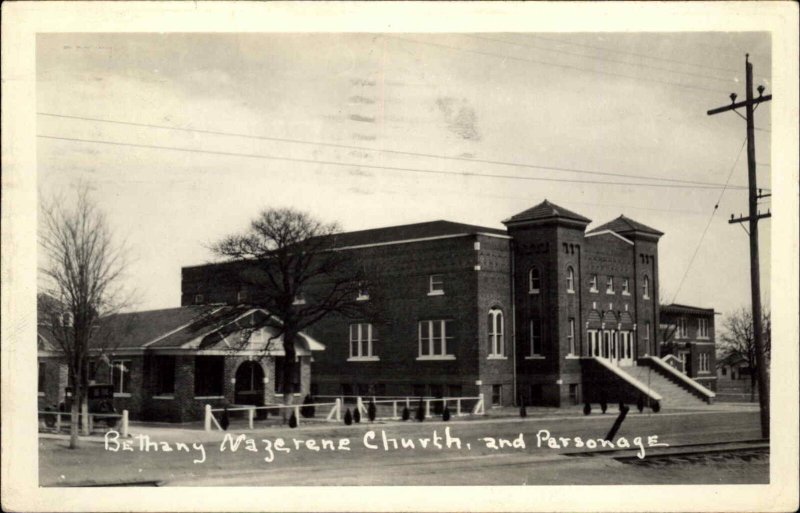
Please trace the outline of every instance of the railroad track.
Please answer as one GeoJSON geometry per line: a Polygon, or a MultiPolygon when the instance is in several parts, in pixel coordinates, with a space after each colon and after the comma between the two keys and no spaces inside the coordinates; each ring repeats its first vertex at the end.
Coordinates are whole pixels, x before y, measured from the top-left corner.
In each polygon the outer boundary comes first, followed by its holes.
{"type": "Polygon", "coordinates": [[[754,462],[766,462],[769,458],[770,445],[768,440],[758,439],[737,441],[688,444],[659,448],[648,448],[645,458],[639,458],[635,449],[615,449],[600,451],[576,452],[565,454],[572,457],[594,457],[605,456],[626,464],[646,466],[657,466],[754,462]]]}

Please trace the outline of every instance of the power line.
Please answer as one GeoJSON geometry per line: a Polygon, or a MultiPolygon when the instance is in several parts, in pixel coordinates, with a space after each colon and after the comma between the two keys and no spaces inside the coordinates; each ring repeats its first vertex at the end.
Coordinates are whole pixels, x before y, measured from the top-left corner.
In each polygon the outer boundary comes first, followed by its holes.
{"type": "MultiPolygon", "coordinates": [[[[684,274],[673,297],[673,303],[675,303],[678,295],[682,287],[702,244],[714,217],[717,211],[722,198],[725,192],[726,188],[723,188],[717,200],[696,248],[692,256],[684,274]]],[[[743,141],[733,165],[730,170],[726,183],[730,180],[738,162],[747,141],[747,137],[743,141]]]]}
{"type": "Polygon", "coordinates": [[[538,64],[555,67],[624,78],[688,89],[727,94],[729,91],[679,83],[623,74],[568,65],[498,54],[437,43],[421,41],[402,37],[385,35],[384,33],[381,37],[399,40],[413,43],[480,55],[507,60],[511,60],[538,64]]]}
{"type": "MultiPolygon", "coordinates": [[[[38,115],[60,118],[73,119],[123,125],[216,135],[299,144],[315,145],[335,148],[377,152],[409,156],[413,156],[465,162],[489,164],[506,166],[594,175],[641,179],[691,185],[723,186],[719,183],[685,180],[632,174],[595,171],[573,168],[538,165],[534,164],[450,156],[397,150],[372,148],[364,146],[350,145],[335,143],[263,136],[231,132],[177,127],[166,125],[132,122],[52,113],[38,112],[38,115]]],[[[746,186],[731,186],[731,188],[746,189],[746,186]]]]}
{"type": "Polygon", "coordinates": [[[739,71],[729,68],[722,68],[704,64],[698,64],[686,61],[656,56],[652,55],[622,50],[612,49],[606,47],[565,41],[558,39],[529,34],[532,38],[554,42],[567,45],[589,48],[611,53],[635,56],[655,60],[674,63],[706,69],[728,72],[739,73],[739,71]]]}
{"type": "Polygon", "coordinates": [[[290,162],[298,162],[318,165],[322,164],[343,167],[376,169],[381,170],[457,176],[468,176],[520,180],[601,185],[608,185],[641,187],[695,189],[717,189],[721,187],[713,186],[670,184],[661,184],[633,182],[615,182],[550,178],[512,175],[503,175],[469,172],[457,172],[426,169],[410,168],[358,163],[350,163],[289,157],[198,149],[111,141],[44,135],[37,135],[38,138],[56,140],[88,143],[126,147],[153,149],[224,156],[231,156],[290,162]]]}
{"type": "Polygon", "coordinates": [[[523,43],[510,41],[471,34],[465,34],[466,36],[477,39],[496,42],[510,45],[531,48],[547,52],[551,52],[574,56],[582,58],[620,64],[629,66],[638,67],[695,77],[725,82],[733,82],[733,78],[728,78],[685,71],[651,65],[643,63],[635,63],[595,56],[577,52],[573,52],[523,43]]]}

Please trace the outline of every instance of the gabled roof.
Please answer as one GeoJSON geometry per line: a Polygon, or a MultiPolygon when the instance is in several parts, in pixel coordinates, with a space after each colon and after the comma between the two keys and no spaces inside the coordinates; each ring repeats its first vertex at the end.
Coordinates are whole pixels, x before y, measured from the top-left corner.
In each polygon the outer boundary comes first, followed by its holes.
{"type": "Polygon", "coordinates": [[[664,233],[631,219],[621,214],[619,217],[609,222],[588,231],[587,233],[591,233],[608,230],[622,235],[637,232],[661,237],[664,233]]]}
{"type": "Polygon", "coordinates": [[[582,222],[588,224],[591,220],[581,215],[552,203],[545,199],[544,201],[535,206],[517,214],[503,221],[504,224],[516,223],[528,221],[540,221],[554,219],[567,219],[582,222]]]}
{"type": "Polygon", "coordinates": [[[194,305],[174,308],[115,314],[102,319],[100,323],[103,334],[103,337],[96,337],[97,344],[120,348],[127,347],[138,348],[190,323],[206,316],[213,311],[220,309],[220,305],[194,305]],[[114,339],[112,341],[104,340],[107,336],[114,339]]]}
{"type": "Polygon", "coordinates": [[[340,233],[332,236],[334,246],[339,248],[428,238],[451,235],[484,233],[508,236],[506,230],[441,220],[410,224],[340,233]]]}

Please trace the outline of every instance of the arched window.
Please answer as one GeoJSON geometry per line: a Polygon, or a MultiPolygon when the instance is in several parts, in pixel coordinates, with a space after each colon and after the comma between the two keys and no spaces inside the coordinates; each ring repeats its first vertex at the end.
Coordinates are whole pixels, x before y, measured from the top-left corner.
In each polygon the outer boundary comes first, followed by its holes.
{"type": "Polygon", "coordinates": [[[645,275],[642,282],[642,286],[643,298],[645,299],[649,299],[649,293],[650,289],[649,284],[649,276],[645,275]]]}
{"type": "Polygon", "coordinates": [[[574,271],[572,267],[571,266],[567,268],[566,273],[567,292],[570,293],[574,293],[574,271]]]}
{"type": "Polygon", "coordinates": [[[532,267],[529,271],[529,294],[539,294],[541,289],[541,275],[540,270],[536,267],[532,267]]]}
{"type": "Polygon", "coordinates": [[[504,357],[504,330],[503,311],[496,307],[489,310],[488,321],[489,357],[504,357]]]}

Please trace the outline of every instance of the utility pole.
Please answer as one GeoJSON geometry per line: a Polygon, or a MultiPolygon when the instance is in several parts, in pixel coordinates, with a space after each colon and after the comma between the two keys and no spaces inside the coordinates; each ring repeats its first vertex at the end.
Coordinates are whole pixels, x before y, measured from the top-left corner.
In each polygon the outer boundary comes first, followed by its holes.
{"type": "Polygon", "coordinates": [[[772,100],[772,95],[763,96],[764,88],[761,84],[758,88],[759,98],[753,98],[753,68],[748,55],[746,57],[746,101],[736,103],[736,93],[730,94],[731,105],[714,109],[708,111],[707,115],[713,115],[742,107],[746,107],[747,145],[749,193],[749,216],[735,219],[732,214],[728,224],[749,222],[751,281],[751,293],[754,341],[755,343],[762,437],[769,438],[769,388],[763,339],[760,286],[758,233],[758,219],[771,217],[771,213],[761,214],[757,209],[757,200],[768,195],[762,195],[757,188],[754,131],[754,111],[758,104],[772,100]]]}

